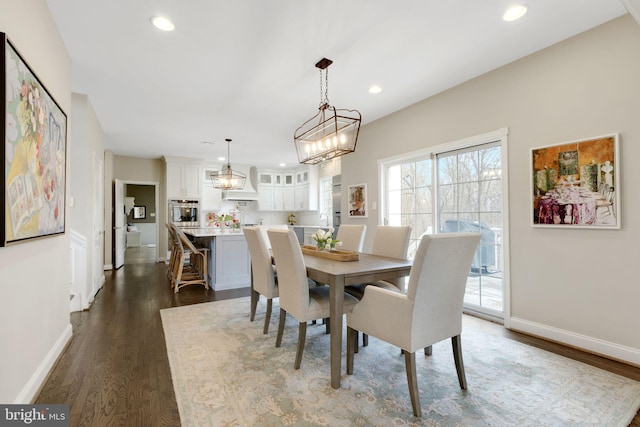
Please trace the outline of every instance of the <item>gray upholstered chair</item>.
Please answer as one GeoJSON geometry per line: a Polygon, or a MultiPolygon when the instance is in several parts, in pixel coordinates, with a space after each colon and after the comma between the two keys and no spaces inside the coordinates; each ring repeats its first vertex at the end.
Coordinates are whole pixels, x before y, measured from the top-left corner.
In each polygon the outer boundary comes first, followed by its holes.
{"type": "Polygon", "coordinates": [[[267,232],[268,229],[277,229],[288,230],[289,228],[287,224],[273,224],[269,225],[260,225],[256,226],[262,234],[264,238],[266,245],[267,249],[269,250],[271,249],[271,245],[267,232]]]}
{"type": "Polygon", "coordinates": [[[366,230],[366,225],[359,225],[341,224],[338,228],[336,239],[342,243],[339,249],[349,251],[362,252],[366,230]]]}
{"type": "MultiPolygon", "coordinates": [[[[402,259],[406,259],[411,233],[411,226],[388,226],[379,225],[376,229],[371,254],[393,258],[402,259]]],[[[346,292],[359,299],[363,297],[366,286],[371,285],[397,291],[404,292],[405,288],[405,277],[402,278],[378,281],[371,283],[366,283],[347,287],[346,292]]],[[[363,334],[363,346],[368,345],[368,338],[366,334],[363,334]]]]}
{"type": "MultiPolygon", "coordinates": [[[[277,270],[278,277],[280,314],[278,331],[276,343],[276,347],[280,347],[284,330],[286,316],[287,312],[299,321],[299,335],[294,368],[299,370],[305,343],[307,322],[317,319],[330,317],[330,311],[329,286],[309,287],[303,255],[294,230],[283,230],[269,229],[267,232],[272,245],[272,250],[277,270]]],[[[349,313],[359,300],[345,293],[344,298],[343,313],[349,313]]],[[[342,333],[342,331],[334,331],[334,333],[342,333]]]]}
{"type": "Polygon", "coordinates": [[[259,295],[263,295],[267,300],[267,304],[264,324],[263,333],[267,335],[271,316],[273,298],[278,298],[278,288],[276,275],[267,244],[266,233],[264,233],[257,227],[244,227],[243,230],[250,254],[251,262],[251,269],[253,289],[254,294],[251,300],[251,310],[250,321],[254,321],[259,295]]]}
{"type": "MultiPolygon", "coordinates": [[[[377,226],[372,247],[372,254],[393,258],[406,259],[412,228],[409,226],[377,226]]],[[[370,284],[394,290],[405,291],[405,278],[400,278],[386,281],[378,281],[370,284]]]]}
{"type": "Polygon", "coordinates": [[[464,391],[467,387],[461,350],[462,310],[466,284],[472,260],[480,239],[480,233],[453,233],[449,234],[423,235],[411,271],[406,294],[372,286],[367,287],[363,298],[347,317],[347,374],[353,374],[354,354],[357,344],[357,330],[404,349],[407,378],[414,415],[419,418],[421,414],[415,364],[415,351],[421,348],[429,348],[435,343],[451,337],[459,384],[464,391]]]}

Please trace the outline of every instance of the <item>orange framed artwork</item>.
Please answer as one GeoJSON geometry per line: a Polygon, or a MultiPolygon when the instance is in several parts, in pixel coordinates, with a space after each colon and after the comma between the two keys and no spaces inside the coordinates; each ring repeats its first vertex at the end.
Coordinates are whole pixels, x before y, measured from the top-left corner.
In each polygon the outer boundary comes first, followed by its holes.
{"type": "Polygon", "coordinates": [[[532,227],[546,227],[620,229],[620,206],[619,137],[617,133],[603,136],[531,149],[532,227]]]}

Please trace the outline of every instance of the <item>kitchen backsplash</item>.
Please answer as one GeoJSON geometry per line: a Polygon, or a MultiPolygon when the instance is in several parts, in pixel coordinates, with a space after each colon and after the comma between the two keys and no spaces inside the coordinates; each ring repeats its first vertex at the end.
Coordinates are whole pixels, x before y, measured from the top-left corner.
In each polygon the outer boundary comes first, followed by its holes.
{"type": "MultiPolygon", "coordinates": [[[[258,210],[258,201],[233,202],[231,201],[222,201],[222,208],[218,211],[214,211],[217,213],[223,212],[227,213],[233,211],[237,212],[236,216],[242,224],[259,224],[261,220],[263,224],[287,224],[287,216],[291,213],[295,213],[296,217],[296,223],[303,225],[325,225],[325,219],[320,219],[317,211],[280,212],[267,212],[258,210]]],[[[207,214],[211,211],[204,211],[201,216],[201,225],[206,226],[206,220],[207,214]]]]}

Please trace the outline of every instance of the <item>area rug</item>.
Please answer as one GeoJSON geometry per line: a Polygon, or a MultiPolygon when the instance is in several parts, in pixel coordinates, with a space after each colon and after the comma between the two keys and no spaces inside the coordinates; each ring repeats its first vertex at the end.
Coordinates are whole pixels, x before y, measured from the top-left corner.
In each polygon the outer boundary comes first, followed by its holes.
{"type": "Polygon", "coordinates": [[[398,349],[374,338],[355,355],[354,376],[346,375],[344,357],[341,389],[330,387],[329,340],[323,325],[309,325],[301,370],[293,370],[297,335],[297,322],[288,316],[282,347],[275,348],[278,306],[275,302],[269,335],[262,334],[265,306],[261,300],[254,323],[249,321],[249,297],[161,310],[161,314],[176,397],[183,427],[226,426],[480,426],[627,426],[640,406],[640,383],[491,333],[478,319],[464,319],[462,343],[468,390],[463,392],[459,387],[449,339],[434,345],[432,356],[426,357],[419,351],[416,358],[422,413],[422,419],[413,416],[407,385],[403,357],[398,349]]]}

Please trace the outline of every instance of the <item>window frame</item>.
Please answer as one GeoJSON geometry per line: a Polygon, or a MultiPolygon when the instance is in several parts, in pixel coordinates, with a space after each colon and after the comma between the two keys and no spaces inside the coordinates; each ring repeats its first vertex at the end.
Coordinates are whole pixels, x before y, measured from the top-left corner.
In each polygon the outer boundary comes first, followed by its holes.
{"type": "MultiPolygon", "coordinates": [[[[508,128],[505,127],[494,131],[427,147],[419,150],[399,154],[378,160],[378,199],[381,205],[378,211],[378,223],[387,225],[388,221],[388,214],[387,169],[392,166],[430,157],[435,164],[437,155],[459,150],[463,150],[497,141],[501,149],[502,197],[502,219],[503,233],[502,237],[503,255],[503,310],[499,316],[490,309],[475,314],[495,320],[501,320],[508,328],[511,315],[510,299],[509,223],[508,176],[508,128]]],[[[437,167],[431,167],[434,200],[438,200],[437,187],[437,167]]],[[[437,227],[436,220],[434,220],[434,227],[437,227]]],[[[436,211],[433,216],[438,216],[436,211]]]]}

